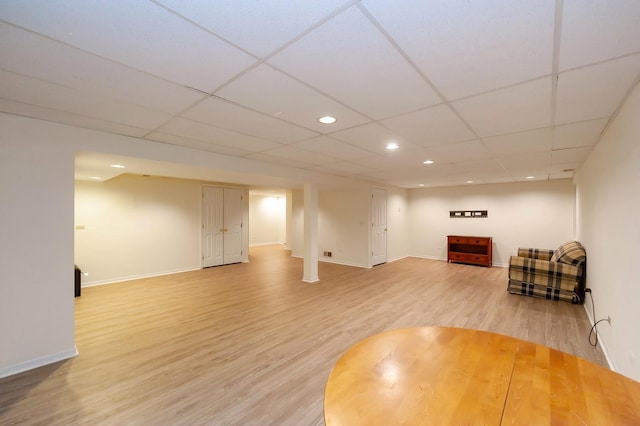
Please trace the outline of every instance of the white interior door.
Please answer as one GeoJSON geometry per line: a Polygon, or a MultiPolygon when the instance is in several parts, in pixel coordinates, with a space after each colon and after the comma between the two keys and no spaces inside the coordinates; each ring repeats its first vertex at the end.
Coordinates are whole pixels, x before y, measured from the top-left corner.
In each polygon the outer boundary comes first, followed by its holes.
{"type": "Polygon", "coordinates": [[[223,189],[217,187],[203,186],[202,207],[202,267],[206,267],[222,265],[224,261],[224,243],[223,239],[224,233],[223,189]]]}
{"type": "Polygon", "coordinates": [[[372,266],[373,266],[387,262],[387,201],[386,190],[378,188],[374,188],[372,191],[371,229],[372,255],[372,266]]]}
{"type": "Polygon", "coordinates": [[[242,231],[243,226],[242,219],[243,193],[242,189],[230,188],[224,188],[224,235],[223,239],[224,251],[224,264],[242,262],[242,231]]]}

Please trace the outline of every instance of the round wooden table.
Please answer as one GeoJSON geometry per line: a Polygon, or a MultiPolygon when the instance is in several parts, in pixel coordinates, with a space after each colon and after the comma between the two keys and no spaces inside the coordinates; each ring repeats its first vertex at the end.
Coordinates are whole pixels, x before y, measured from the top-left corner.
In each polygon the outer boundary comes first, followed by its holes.
{"type": "Polygon", "coordinates": [[[586,424],[615,425],[640,424],[640,383],[583,359],[537,344],[493,333],[467,329],[440,327],[421,327],[389,331],[367,338],[353,346],[338,360],[329,376],[325,391],[324,416],[327,425],[480,424],[586,424]]]}

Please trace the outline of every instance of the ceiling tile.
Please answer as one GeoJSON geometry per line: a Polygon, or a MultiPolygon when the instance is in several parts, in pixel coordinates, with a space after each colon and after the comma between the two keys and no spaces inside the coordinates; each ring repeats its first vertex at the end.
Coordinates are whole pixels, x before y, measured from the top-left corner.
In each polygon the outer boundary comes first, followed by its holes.
{"type": "Polygon", "coordinates": [[[561,37],[559,63],[561,71],[614,58],[631,53],[640,52],[640,1],[636,0],[594,1],[584,0],[563,0],[563,19],[561,37]]]}
{"type": "Polygon", "coordinates": [[[0,23],[0,67],[5,70],[79,90],[89,94],[93,94],[169,113],[177,113],[205,96],[201,93],[99,57],[20,29],[0,23]]]}
{"type": "Polygon", "coordinates": [[[339,159],[345,160],[358,159],[373,156],[373,153],[334,139],[326,136],[317,137],[293,144],[291,146],[326,155],[339,159]]]}
{"type": "Polygon", "coordinates": [[[240,150],[244,155],[249,153],[260,152],[280,146],[279,144],[273,142],[247,135],[223,129],[187,119],[176,117],[157,129],[159,132],[172,135],[193,139],[240,150]]]}
{"type": "Polygon", "coordinates": [[[343,162],[331,163],[324,165],[311,167],[310,170],[327,173],[335,173],[344,176],[350,176],[374,172],[376,169],[351,162],[348,162],[343,162]]]}
{"type": "Polygon", "coordinates": [[[638,54],[558,74],[558,80],[556,118],[556,124],[563,124],[612,116],[621,100],[631,88],[632,84],[640,72],[640,54],[638,54]]]}
{"type": "Polygon", "coordinates": [[[74,89],[0,70],[0,98],[16,101],[28,104],[79,115],[150,130],[158,126],[171,117],[167,113],[155,111],[134,105],[116,101],[100,96],[88,96],[81,92],[74,89]]]}
{"type": "Polygon", "coordinates": [[[498,136],[486,138],[483,139],[487,147],[497,156],[505,156],[523,154],[537,152],[550,152],[552,145],[552,133],[551,128],[543,128],[535,130],[498,136]]]}
{"type": "Polygon", "coordinates": [[[388,143],[394,142],[401,146],[399,150],[415,149],[418,146],[409,142],[403,138],[376,123],[370,123],[331,134],[331,137],[335,138],[353,145],[357,146],[370,152],[381,154],[388,154],[390,151],[385,148],[388,143]]]}
{"type": "Polygon", "coordinates": [[[583,147],[579,148],[571,148],[556,150],[552,151],[551,158],[551,164],[568,163],[582,163],[589,155],[592,151],[593,147],[583,147]]]}
{"type": "Polygon", "coordinates": [[[469,141],[445,144],[431,147],[428,148],[428,152],[431,159],[437,162],[455,162],[466,161],[472,159],[483,159],[491,157],[491,153],[482,142],[476,140],[469,141]]]}
{"type": "Polygon", "coordinates": [[[99,118],[89,117],[59,110],[40,106],[32,105],[0,98],[0,111],[23,116],[66,124],[74,126],[134,137],[142,137],[150,130],[107,121],[99,118]]]}
{"type": "Polygon", "coordinates": [[[487,91],[551,74],[554,15],[554,2],[546,0],[493,0],[480,2],[440,0],[405,0],[399,8],[398,3],[384,0],[364,0],[363,4],[416,63],[444,96],[451,100],[487,91]]]}
{"type": "Polygon", "coordinates": [[[214,7],[210,0],[193,0],[186,2],[182,0],[160,0],[161,3],[229,41],[259,57],[263,58],[292,39],[334,12],[336,8],[352,2],[343,0],[324,0],[320,2],[297,1],[263,2],[252,0],[233,0],[233,2],[217,3],[214,7]]]}
{"type": "Polygon", "coordinates": [[[219,154],[237,156],[243,157],[252,153],[240,148],[218,145],[214,143],[205,141],[192,139],[184,136],[179,136],[157,131],[155,131],[148,134],[144,139],[168,143],[174,145],[182,146],[212,152],[219,154]]]}
{"type": "Polygon", "coordinates": [[[550,126],[551,88],[551,78],[544,78],[454,102],[452,105],[471,126],[479,136],[484,137],[516,132],[550,126]]]}
{"type": "Polygon", "coordinates": [[[379,119],[415,110],[440,103],[439,97],[405,59],[356,7],[352,7],[310,33],[269,60],[271,64],[296,77],[369,117],[379,119]],[[369,73],[365,70],[376,70],[369,73]]]}
{"type": "Polygon", "coordinates": [[[601,133],[609,119],[601,119],[555,126],[553,132],[553,149],[575,148],[595,145],[599,139],[601,133]]]}
{"type": "Polygon", "coordinates": [[[178,83],[209,92],[255,62],[255,58],[235,48],[204,30],[197,27],[149,1],[137,0],[113,0],[105,2],[54,0],[25,2],[21,0],[7,0],[2,3],[3,20],[7,21],[99,55],[178,83]]]}
{"type": "MultiPolygon", "coordinates": [[[[305,167],[313,165],[319,165],[338,162],[335,158],[323,155],[291,146],[282,146],[276,148],[264,151],[258,155],[263,155],[285,161],[289,164],[294,165],[297,167],[305,167]]],[[[259,157],[252,155],[248,158],[259,158],[259,157]]]]}
{"type": "Polygon", "coordinates": [[[332,132],[364,123],[370,121],[363,116],[286,75],[266,65],[261,65],[242,76],[215,93],[216,95],[254,110],[262,112],[316,131],[320,133],[332,132]],[[327,115],[337,118],[337,122],[330,125],[320,123],[317,119],[327,115]]]}
{"type": "Polygon", "coordinates": [[[319,135],[315,132],[283,121],[242,107],[223,100],[211,97],[183,113],[183,117],[229,130],[258,137],[265,138],[280,144],[293,143],[319,135]]]}
{"type": "Polygon", "coordinates": [[[550,158],[551,153],[530,153],[525,155],[507,156],[498,158],[498,161],[503,167],[507,171],[516,179],[522,179],[528,176],[534,176],[538,178],[547,176],[549,172],[550,158]]]}
{"type": "Polygon", "coordinates": [[[392,130],[396,133],[417,144],[425,146],[470,140],[476,137],[468,128],[462,120],[453,112],[449,106],[443,104],[385,120],[380,123],[392,130]]]}

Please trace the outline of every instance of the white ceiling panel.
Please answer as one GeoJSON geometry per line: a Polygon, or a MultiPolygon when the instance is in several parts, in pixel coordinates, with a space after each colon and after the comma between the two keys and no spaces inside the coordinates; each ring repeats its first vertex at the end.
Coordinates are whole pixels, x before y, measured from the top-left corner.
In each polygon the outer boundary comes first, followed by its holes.
{"type": "Polygon", "coordinates": [[[334,163],[327,164],[320,166],[315,166],[308,169],[312,170],[325,173],[335,173],[344,176],[348,176],[359,175],[367,173],[371,173],[379,169],[377,169],[365,166],[351,162],[340,162],[334,163]]]}
{"type": "Polygon", "coordinates": [[[145,139],[162,142],[169,143],[173,145],[177,145],[202,150],[219,153],[219,154],[243,157],[252,153],[240,148],[218,145],[214,143],[193,139],[183,136],[179,136],[161,132],[155,131],[148,134],[145,139]]]}
{"type": "Polygon", "coordinates": [[[498,158],[498,162],[515,177],[532,175],[538,177],[542,174],[548,174],[551,154],[547,152],[548,153],[532,153],[524,155],[508,156],[498,158]]]}
{"type": "Polygon", "coordinates": [[[390,152],[386,148],[387,144],[394,142],[400,146],[400,150],[414,149],[418,146],[409,142],[405,139],[376,123],[370,123],[331,134],[331,137],[335,138],[374,153],[385,154],[390,152]]]}
{"type": "Polygon", "coordinates": [[[631,53],[640,52],[640,0],[610,0],[604,1],[582,0],[563,0],[563,22],[560,47],[560,67],[561,71],[614,58],[631,53]]]}
{"type": "Polygon", "coordinates": [[[6,112],[12,114],[65,124],[122,135],[137,137],[143,137],[149,130],[117,123],[111,122],[97,118],[89,117],[60,110],[40,106],[32,105],[0,98],[0,111],[6,112]]]}
{"type": "Polygon", "coordinates": [[[261,65],[217,91],[216,95],[252,109],[262,112],[316,131],[320,133],[332,132],[364,123],[370,121],[363,116],[286,75],[266,65],[261,65]],[[320,123],[317,119],[327,115],[337,118],[337,122],[329,125],[320,123]]]}
{"type": "Polygon", "coordinates": [[[551,128],[543,128],[535,130],[498,136],[494,137],[484,138],[484,142],[494,155],[505,156],[523,154],[535,152],[550,152],[552,145],[552,132],[551,128]]]}
{"type": "Polygon", "coordinates": [[[99,57],[35,34],[0,22],[0,68],[37,79],[80,90],[88,94],[94,94],[174,114],[179,112],[205,96],[201,93],[99,57]]]}
{"type": "Polygon", "coordinates": [[[384,0],[363,0],[364,5],[417,64],[438,89],[450,100],[483,92],[551,74],[553,42],[554,2],[547,0],[489,0],[480,2],[441,0],[417,0],[403,1],[403,7],[398,7],[398,3],[384,0]]]}
{"type": "Polygon", "coordinates": [[[609,119],[603,119],[593,120],[556,126],[553,132],[553,149],[575,148],[595,145],[599,139],[601,133],[609,119]]]}
{"type": "Polygon", "coordinates": [[[237,149],[245,154],[263,151],[281,146],[273,142],[247,135],[212,126],[202,123],[177,117],[157,129],[159,132],[211,143],[221,146],[237,149]]]}
{"type": "Polygon", "coordinates": [[[623,97],[630,91],[632,84],[640,73],[640,54],[638,54],[558,74],[558,83],[556,118],[556,124],[563,124],[612,116],[623,97]]]}
{"type": "Polygon", "coordinates": [[[258,57],[263,58],[275,50],[334,12],[336,8],[352,2],[343,0],[324,0],[320,2],[310,2],[306,0],[290,1],[277,1],[233,0],[233,2],[223,2],[213,3],[209,0],[193,0],[186,2],[182,0],[160,0],[159,2],[240,47],[250,52],[258,57]]]}
{"type": "Polygon", "coordinates": [[[293,143],[319,135],[312,131],[257,112],[252,111],[229,102],[211,97],[185,112],[183,116],[190,119],[215,126],[269,140],[282,144],[293,143]]]}
{"type": "Polygon", "coordinates": [[[453,112],[449,106],[443,104],[382,121],[381,122],[384,126],[392,130],[396,133],[413,142],[422,146],[425,146],[470,140],[475,138],[475,136],[458,116],[453,112]]]}
{"type": "Polygon", "coordinates": [[[16,101],[28,104],[94,118],[101,119],[108,116],[110,121],[129,126],[147,129],[153,129],[171,117],[168,113],[160,112],[98,96],[88,97],[82,92],[74,89],[0,70],[0,98],[16,101]]]}
{"type": "Polygon", "coordinates": [[[592,151],[592,147],[583,147],[579,148],[570,148],[552,151],[551,160],[551,164],[572,163],[582,163],[589,155],[592,151]]]}
{"type": "Polygon", "coordinates": [[[434,161],[439,162],[455,162],[466,161],[474,159],[485,159],[491,157],[491,153],[482,142],[476,140],[468,141],[441,145],[430,147],[428,150],[434,161]]]}
{"type": "Polygon", "coordinates": [[[544,78],[454,102],[453,106],[472,127],[479,136],[484,137],[528,130],[544,127],[548,127],[551,123],[551,78],[544,78]]]}
{"type": "Polygon", "coordinates": [[[140,0],[111,0],[107,2],[99,2],[79,0],[7,0],[2,3],[2,16],[5,20],[80,48],[175,82],[209,92],[255,62],[254,58],[229,45],[218,38],[148,1],[140,0]]]}
{"type": "MultiPolygon", "coordinates": [[[[310,165],[319,165],[331,163],[335,163],[338,159],[328,156],[319,154],[315,152],[305,150],[288,145],[289,146],[282,146],[261,152],[263,154],[272,157],[294,162],[303,167],[310,165]]],[[[250,158],[254,158],[252,155],[250,158]]]]}
{"type": "Polygon", "coordinates": [[[364,158],[373,156],[373,153],[326,136],[321,136],[293,144],[291,146],[329,156],[343,160],[347,160],[364,158]]]}
{"type": "Polygon", "coordinates": [[[389,42],[356,7],[352,7],[335,18],[310,33],[269,60],[270,63],[317,88],[321,91],[349,105],[366,116],[376,119],[384,118],[415,110],[440,103],[441,100],[424,80],[389,42]]]}

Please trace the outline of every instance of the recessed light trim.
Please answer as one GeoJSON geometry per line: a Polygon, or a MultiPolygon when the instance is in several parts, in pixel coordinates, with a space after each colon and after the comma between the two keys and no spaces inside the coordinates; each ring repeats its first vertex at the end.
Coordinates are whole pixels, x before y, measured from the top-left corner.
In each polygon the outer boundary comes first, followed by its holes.
{"type": "Polygon", "coordinates": [[[432,160],[426,160],[422,162],[424,163],[422,164],[429,165],[434,163],[434,161],[432,160]]]}
{"type": "Polygon", "coordinates": [[[399,145],[396,143],[392,142],[387,144],[386,147],[387,150],[395,150],[399,148],[399,145]]]}
{"type": "Polygon", "coordinates": [[[332,124],[336,122],[337,120],[335,117],[326,115],[328,116],[319,117],[318,121],[323,124],[332,124]]]}
{"type": "Polygon", "coordinates": [[[119,164],[111,164],[111,167],[114,168],[122,169],[126,168],[126,166],[119,164]]]}

